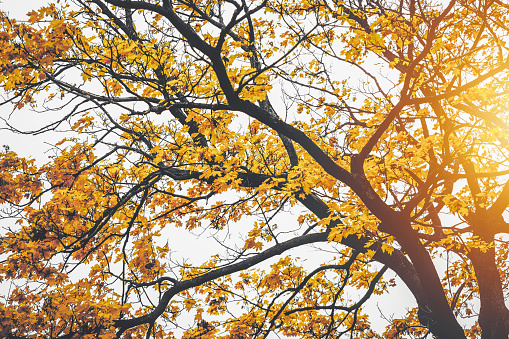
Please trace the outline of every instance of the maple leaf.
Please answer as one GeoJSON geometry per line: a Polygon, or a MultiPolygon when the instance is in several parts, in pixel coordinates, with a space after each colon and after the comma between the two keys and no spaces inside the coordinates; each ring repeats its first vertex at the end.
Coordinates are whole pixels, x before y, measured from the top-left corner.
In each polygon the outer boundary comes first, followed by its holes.
{"type": "Polygon", "coordinates": [[[503,1],[453,1],[435,4],[420,0],[394,2],[226,1],[141,1],[99,0],[80,2],[62,0],[38,8],[27,8],[27,19],[18,20],[0,12],[0,82],[3,106],[13,109],[1,113],[2,131],[48,136],[47,142],[64,130],[67,135],[48,149],[50,156],[22,157],[6,146],[0,153],[0,256],[0,280],[14,286],[0,301],[0,337],[91,338],[215,338],[268,337],[330,338],[421,337],[431,334],[437,338],[508,338],[509,312],[505,302],[509,281],[506,211],[509,204],[508,164],[509,8],[503,1]],[[407,313],[391,318],[384,330],[371,325],[379,314],[366,307],[380,294],[391,296],[393,285],[405,285],[414,297],[407,313]],[[38,112],[38,131],[18,124],[16,118],[28,108],[38,112]],[[398,281],[386,274],[388,268],[398,276],[398,281]]]}

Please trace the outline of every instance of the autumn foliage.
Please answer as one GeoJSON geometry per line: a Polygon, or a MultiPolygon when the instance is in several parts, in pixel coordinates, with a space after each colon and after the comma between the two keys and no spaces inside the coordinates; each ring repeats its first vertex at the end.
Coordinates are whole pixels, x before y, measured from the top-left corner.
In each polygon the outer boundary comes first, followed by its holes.
{"type": "Polygon", "coordinates": [[[508,338],[509,312],[504,300],[509,290],[508,251],[509,224],[504,220],[509,203],[509,71],[509,6],[505,0],[398,1],[274,0],[64,0],[32,10],[22,19],[0,12],[0,84],[3,90],[2,128],[43,138],[61,132],[61,141],[48,147],[50,153],[21,156],[21,145],[7,144],[0,152],[0,338],[268,338],[339,338],[508,338]],[[404,318],[387,318],[385,329],[370,326],[379,315],[371,302],[376,295],[393,292],[395,283],[409,290],[415,299],[404,318]],[[36,130],[10,121],[31,110],[39,112],[36,130]]]}

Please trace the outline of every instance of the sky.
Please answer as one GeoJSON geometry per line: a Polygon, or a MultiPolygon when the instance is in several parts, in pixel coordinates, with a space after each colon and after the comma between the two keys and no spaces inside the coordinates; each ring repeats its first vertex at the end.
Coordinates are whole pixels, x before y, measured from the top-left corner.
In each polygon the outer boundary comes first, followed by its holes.
{"type": "MultiPolygon", "coordinates": [[[[14,133],[6,126],[4,120],[0,120],[0,146],[7,145],[14,151],[23,156],[34,156],[40,164],[46,162],[48,154],[47,151],[48,147],[48,143],[54,143],[61,138],[56,136],[35,137],[24,134],[14,133]]],[[[12,112],[12,106],[7,104],[0,107],[0,118],[7,119],[9,124],[18,129],[24,131],[37,129],[42,124],[41,114],[32,111],[27,108],[20,111],[12,112]]],[[[9,16],[23,21],[27,18],[26,13],[43,5],[50,1],[44,0],[2,0],[0,3],[0,10],[6,12],[9,16]]],[[[0,92],[1,98],[6,97],[0,92]]]]}
{"type": "MultiPolygon", "coordinates": [[[[46,152],[51,145],[66,136],[61,134],[56,135],[52,134],[45,134],[37,136],[32,136],[24,134],[13,133],[6,128],[4,121],[0,120],[0,145],[8,145],[21,156],[31,156],[35,158],[39,164],[45,163],[49,154],[46,152]]],[[[374,297],[369,303],[365,310],[372,314],[371,320],[376,327],[381,328],[386,322],[379,315],[379,307],[384,310],[385,317],[402,317],[407,310],[415,306],[413,297],[406,287],[400,286],[401,287],[391,289],[390,295],[374,297]]],[[[26,130],[34,130],[43,125],[41,124],[47,122],[47,114],[42,115],[41,113],[34,112],[27,108],[11,113],[11,109],[6,105],[0,107],[0,116],[3,120],[8,118],[8,123],[16,128],[26,130]]],[[[26,18],[25,13],[42,5],[48,1],[34,0],[3,0],[0,4],[0,10],[7,12],[10,16],[22,21],[26,18]]],[[[179,234],[172,233],[172,237],[175,241],[175,243],[186,244],[189,240],[193,240],[194,248],[206,248],[207,245],[196,243],[197,239],[189,239],[185,240],[187,235],[183,232],[179,234]]],[[[308,254],[312,260],[319,259],[320,252],[310,250],[308,254]]],[[[390,278],[395,277],[394,272],[388,271],[385,277],[390,278]]],[[[204,252],[198,253],[198,256],[207,256],[204,252]]]]}

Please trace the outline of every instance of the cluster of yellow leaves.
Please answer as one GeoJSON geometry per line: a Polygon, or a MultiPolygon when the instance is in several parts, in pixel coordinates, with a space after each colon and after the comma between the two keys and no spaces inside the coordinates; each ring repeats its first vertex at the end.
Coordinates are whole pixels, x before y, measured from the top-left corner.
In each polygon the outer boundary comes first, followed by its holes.
{"type": "Polygon", "coordinates": [[[120,305],[118,297],[112,297],[113,291],[107,287],[101,286],[98,282],[87,279],[83,279],[75,283],[68,283],[57,288],[46,288],[32,290],[28,287],[24,288],[16,288],[12,290],[7,303],[0,302],[0,323],[2,327],[0,334],[6,335],[10,333],[21,335],[29,334],[31,335],[52,337],[57,336],[69,335],[73,337],[110,339],[116,336],[112,322],[117,319],[123,314],[128,314],[130,306],[129,304],[120,305]],[[88,334],[91,329],[96,334],[88,334]]]}
{"type": "MultiPolygon", "coordinates": [[[[191,338],[196,335],[206,338],[234,339],[243,336],[260,334],[270,329],[284,336],[292,337],[313,338],[320,333],[327,333],[331,325],[331,316],[320,310],[320,306],[325,306],[335,302],[342,306],[351,302],[344,291],[340,290],[342,279],[351,279],[351,283],[358,289],[365,290],[375,273],[349,275],[339,270],[321,271],[309,278],[299,291],[295,291],[306,277],[307,273],[305,269],[297,264],[296,260],[286,256],[271,265],[269,273],[258,269],[239,273],[236,277],[228,276],[196,287],[193,293],[187,291],[182,293],[184,308],[194,316],[195,326],[184,333],[184,338],[191,338]],[[245,311],[240,316],[229,318],[224,317],[236,307],[229,303],[232,299],[237,301],[245,311]]],[[[351,326],[362,337],[369,337],[370,330],[363,334],[369,327],[368,317],[361,313],[357,314],[355,324],[353,314],[337,310],[333,318],[334,321],[342,322],[343,328],[334,329],[330,334],[336,334],[351,326]]],[[[375,289],[375,293],[380,293],[385,288],[385,282],[375,289]]],[[[214,263],[209,261],[201,267],[205,269],[214,263]]],[[[358,267],[351,267],[352,272],[356,272],[362,263],[358,262],[358,267]]],[[[344,258],[338,262],[343,265],[348,259],[344,258]]]]}
{"type": "Polygon", "coordinates": [[[390,324],[386,329],[386,330],[383,334],[384,337],[389,338],[398,338],[403,337],[406,335],[412,335],[417,337],[426,335],[428,330],[420,324],[417,315],[418,308],[414,308],[406,313],[405,318],[401,319],[393,319],[390,324]]]}
{"type": "Polygon", "coordinates": [[[29,13],[29,24],[21,23],[7,17],[4,13],[0,13],[0,67],[2,71],[0,75],[0,83],[5,91],[12,91],[16,94],[20,94],[19,89],[26,88],[16,103],[16,107],[20,108],[29,103],[33,103],[33,95],[38,91],[36,85],[46,80],[52,69],[56,59],[68,56],[68,52],[74,44],[72,36],[80,36],[80,32],[76,27],[72,12],[59,11],[53,3],[40,9],[29,13]],[[38,29],[34,23],[41,23],[48,19],[46,24],[41,24],[38,29]]]}
{"type": "Polygon", "coordinates": [[[34,164],[34,160],[28,160],[23,158],[19,158],[13,151],[10,151],[8,147],[4,146],[4,148],[0,153],[0,203],[18,204],[24,199],[30,199],[36,197],[42,190],[42,185],[40,181],[40,173],[34,164]]]}
{"type": "MultiPolygon", "coordinates": [[[[163,122],[130,112],[118,117],[104,110],[98,123],[92,115],[82,115],[71,127],[79,136],[89,132],[93,126],[105,126],[121,136],[118,140],[104,139],[108,149],[105,157],[96,157],[93,143],[70,140],[47,165],[37,168],[31,160],[22,159],[7,149],[0,154],[0,202],[20,206],[19,226],[3,235],[0,252],[9,257],[0,264],[0,278],[44,281],[48,288],[42,293],[15,290],[0,310],[3,328],[56,335],[93,328],[107,328],[128,309],[112,291],[100,286],[102,279],[114,279],[110,272],[111,265],[124,265],[123,282],[149,283],[167,274],[169,246],[156,243],[169,226],[221,230],[247,216],[262,215],[266,220],[252,223],[239,249],[259,251],[274,240],[275,223],[265,217],[288,200],[291,207],[312,193],[323,199],[331,214],[322,220],[304,211],[296,219],[301,228],[317,222],[319,231],[330,229],[329,241],[339,243],[348,236],[369,236],[384,252],[392,253],[397,245],[392,237],[378,231],[379,221],[357,196],[324,171],[303,148],[295,144],[299,164],[291,168],[286,149],[276,132],[256,121],[243,121],[233,112],[221,110],[185,109],[184,128],[174,120],[163,122]],[[71,284],[65,266],[54,260],[68,254],[71,259],[91,265],[89,279],[71,284]],[[244,187],[241,174],[268,177],[255,188],[244,187]],[[35,201],[46,185],[51,196],[35,201]],[[226,195],[229,191],[241,197],[230,204],[226,195]],[[19,320],[22,313],[35,315],[19,320]]],[[[342,3],[332,10],[305,0],[269,3],[265,13],[282,18],[290,13],[296,22],[285,28],[283,23],[260,17],[233,26],[220,51],[228,79],[240,98],[256,103],[266,99],[276,75],[310,90],[310,95],[295,93],[295,113],[309,113],[297,121],[290,121],[344,169],[350,169],[351,155],[362,152],[395,107],[393,91],[379,95],[357,93],[332,71],[321,55],[361,65],[371,53],[388,59],[388,70],[407,68],[414,56],[422,52],[422,63],[409,72],[401,72],[395,87],[406,86],[409,100],[422,98],[421,88],[439,94],[462,85],[482,70],[491,71],[504,56],[494,47],[506,44],[496,33],[481,36],[482,46],[471,50],[480,22],[471,2],[462,0],[459,10],[449,14],[428,51],[429,23],[440,14],[432,9],[408,19],[394,11],[352,10],[349,15],[342,3]],[[318,24],[303,39],[305,17],[314,17],[318,24]],[[271,71],[253,68],[255,57],[275,66],[271,71]],[[292,63],[302,53],[306,62],[292,63]]],[[[165,23],[159,14],[150,19],[147,34],[131,40],[117,35],[110,30],[111,21],[94,12],[78,13],[50,5],[29,13],[29,25],[0,16],[0,85],[19,96],[16,107],[35,102],[32,95],[53,77],[57,64],[67,59],[77,63],[85,89],[100,84],[100,94],[112,101],[128,95],[167,110],[178,103],[227,104],[210,63],[184,49],[185,43],[160,35],[165,23]]],[[[403,210],[430,177],[433,196],[422,200],[410,214],[422,225],[414,227],[428,236],[433,233],[425,214],[430,205],[443,203],[448,211],[464,218],[492,204],[500,190],[498,181],[489,177],[478,179],[484,193],[473,194],[467,186],[453,191],[440,183],[462,173],[453,159],[473,161],[475,172],[495,172],[501,168],[489,153],[506,154],[492,145],[504,137],[504,130],[487,128],[482,119],[468,119],[450,107],[439,116],[430,104],[405,106],[394,123],[377,138],[364,163],[364,173],[375,193],[395,210],[403,210]],[[440,176],[430,170],[432,164],[443,161],[440,176]],[[476,139],[489,133],[483,144],[476,139]]],[[[332,320],[354,326],[352,315],[339,312],[332,317],[316,308],[343,298],[337,282],[346,277],[341,273],[318,272],[286,306],[283,299],[303,280],[307,272],[286,256],[270,267],[269,273],[241,272],[237,281],[230,277],[197,287],[194,295],[187,291],[181,294],[182,303],[171,304],[166,316],[174,321],[180,310],[193,311],[196,324],[183,337],[237,338],[277,328],[283,336],[307,336],[328,331],[332,320]],[[240,293],[244,309],[240,316],[219,322],[235,297],[231,285],[240,293]],[[250,304],[255,289],[259,299],[250,304]]],[[[204,17],[214,12],[216,4],[209,1],[180,2],[175,8],[189,15],[189,22],[205,42],[215,46],[220,40],[204,17]]],[[[491,109],[492,115],[506,111],[495,98],[505,86],[502,78],[470,89],[446,104],[469,101],[491,109]]],[[[459,252],[479,249],[484,253],[496,245],[473,236],[459,237],[456,231],[443,230],[444,237],[428,246],[459,252]]],[[[413,309],[405,319],[392,322],[385,335],[422,335],[413,309]]],[[[358,261],[351,267],[350,286],[365,290],[375,274],[358,261]]],[[[217,268],[221,262],[217,258],[197,267],[183,265],[179,279],[191,279],[217,268]]],[[[457,266],[455,286],[469,277],[467,266],[457,266]]],[[[360,331],[370,324],[361,313],[355,326],[360,331]]],[[[498,261],[508,257],[504,247],[497,247],[498,261]]],[[[369,251],[362,259],[369,261],[375,252],[369,251]]],[[[381,293],[387,285],[381,284],[374,293],[381,293]]],[[[114,331],[96,333],[106,338],[114,331]]],[[[132,313],[144,314],[150,307],[132,313]]],[[[155,290],[168,285],[153,285],[155,290]]]]}

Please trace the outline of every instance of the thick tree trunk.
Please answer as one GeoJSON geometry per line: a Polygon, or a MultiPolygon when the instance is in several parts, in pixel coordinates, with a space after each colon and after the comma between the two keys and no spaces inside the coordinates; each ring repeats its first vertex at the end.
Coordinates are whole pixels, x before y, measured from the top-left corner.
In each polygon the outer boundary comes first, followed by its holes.
{"type": "MultiPolygon", "coordinates": [[[[496,252],[493,246],[483,252],[478,248],[474,248],[467,254],[473,265],[477,283],[479,288],[480,302],[481,302],[478,322],[482,330],[481,339],[507,339],[509,336],[509,311],[505,304],[503,288],[500,274],[496,262],[496,252]]],[[[493,245],[496,234],[500,225],[505,225],[502,213],[504,209],[498,210],[488,210],[480,209],[468,216],[468,221],[474,230],[474,234],[487,244],[493,245]]]]}
{"type": "Polygon", "coordinates": [[[429,309],[419,308],[419,319],[422,324],[430,329],[435,336],[442,339],[466,338],[464,331],[458,322],[453,313],[447,300],[435,267],[428,252],[421,243],[416,233],[412,228],[409,222],[401,221],[397,228],[399,231],[395,235],[398,242],[402,247],[403,251],[407,253],[412,263],[421,282],[427,304],[429,309]]]}
{"type": "Polygon", "coordinates": [[[473,264],[479,290],[481,304],[479,318],[479,324],[482,330],[482,339],[507,339],[509,336],[509,311],[505,304],[503,291],[499,272],[495,260],[495,248],[490,248],[485,254],[478,249],[472,249],[469,256],[473,264]]]}

